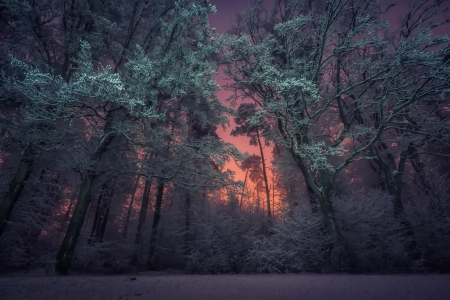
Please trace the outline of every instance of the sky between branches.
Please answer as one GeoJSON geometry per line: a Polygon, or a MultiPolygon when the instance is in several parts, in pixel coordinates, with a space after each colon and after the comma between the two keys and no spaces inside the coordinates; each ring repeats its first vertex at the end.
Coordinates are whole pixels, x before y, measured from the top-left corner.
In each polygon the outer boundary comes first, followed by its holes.
{"type": "MultiPolygon", "coordinates": [[[[250,8],[250,0],[210,0],[211,3],[216,6],[217,12],[215,15],[210,15],[209,18],[211,28],[215,28],[219,34],[222,34],[231,28],[232,24],[235,20],[235,14],[250,8]]],[[[220,127],[217,131],[220,138],[227,142],[233,143],[240,151],[244,152],[246,151],[250,154],[260,155],[259,148],[254,146],[249,145],[249,138],[245,136],[232,137],[230,134],[231,130],[236,126],[232,119],[230,122],[231,126],[224,131],[220,127]]],[[[406,14],[408,7],[408,0],[401,0],[400,3],[386,13],[384,17],[390,21],[391,27],[394,31],[399,20],[400,16],[406,14]]],[[[231,105],[225,101],[232,93],[223,89],[227,82],[223,73],[220,69],[215,79],[222,88],[216,95],[221,102],[228,106],[231,105]]],[[[231,169],[236,172],[236,179],[244,181],[245,172],[241,170],[234,162],[230,162],[226,167],[231,169]]],[[[450,23],[445,26],[441,26],[433,30],[434,34],[439,35],[450,35],[450,23]]],[[[264,147],[264,153],[268,167],[272,168],[270,161],[272,158],[272,146],[264,147]]],[[[268,9],[272,9],[275,0],[265,0],[264,3],[268,9]]],[[[269,178],[273,177],[270,170],[269,170],[269,178]]]]}

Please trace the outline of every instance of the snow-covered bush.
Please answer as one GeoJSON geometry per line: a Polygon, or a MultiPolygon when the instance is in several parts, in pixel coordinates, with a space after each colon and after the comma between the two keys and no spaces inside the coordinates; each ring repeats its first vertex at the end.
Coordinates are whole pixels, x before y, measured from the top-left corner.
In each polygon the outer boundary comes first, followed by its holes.
{"type": "Polygon", "coordinates": [[[362,272],[374,272],[378,271],[389,272],[394,272],[399,268],[407,266],[409,262],[405,248],[409,238],[405,235],[405,231],[398,220],[395,218],[393,208],[391,196],[379,190],[370,190],[365,193],[356,193],[344,196],[339,196],[334,198],[334,205],[336,213],[336,218],[344,239],[349,246],[352,257],[353,271],[362,272]]]}
{"type": "Polygon", "coordinates": [[[250,229],[250,221],[241,215],[232,211],[226,207],[221,207],[209,214],[199,217],[195,224],[195,239],[191,245],[190,252],[187,257],[187,270],[194,273],[236,273],[242,271],[244,262],[243,260],[246,250],[250,244],[247,235],[250,229]]]}
{"type": "Polygon", "coordinates": [[[302,207],[298,206],[285,214],[280,221],[276,221],[270,229],[270,235],[258,237],[253,240],[252,246],[247,255],[247,269],[259,272],[321,272],[330,268],[330,245],[332,241],[330,236],[324,230],[326,228],[321,215],[312,213],[309,207],[302,207]]]}
{"type": "Polygon", "coordinates": [[[450,271],[450,178],[431,172],[427,174],[428,188],[422,188],[418,185],[412,183],[408,188],[405,197],[410,200],[405,207],[405,212],[411,221],[411,224],[414,230],[418,244],[418,246],[421,251],[424,261],[424,266],[427,270],[450,271]]]}
{"type": "Polygon", "coordinates": [[[76,248],[72,268],[74,270],[86,272],[97,272],[120,273],[129,273],[133,268],[129,263],[131,255],[133,252],[133,245],[129,243],[125,243],[119,239],[115,241],[104,241],[100,243],[83,244],[76,248]]]}

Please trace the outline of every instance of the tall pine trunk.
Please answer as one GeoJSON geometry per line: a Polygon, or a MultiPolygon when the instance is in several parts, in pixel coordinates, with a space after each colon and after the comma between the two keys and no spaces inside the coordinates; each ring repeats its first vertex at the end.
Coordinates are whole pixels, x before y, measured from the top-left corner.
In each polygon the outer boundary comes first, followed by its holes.
{"type": "Polygon", "coordinates": [[[117,179],[116,177],[113,177],[111,181],[109,183],[105,183],[106,187],[106,194],[103,198],[102,204],[102,208],[96,231],[95,239],[101,243],[103,240],[104,235],[106,228],[108,218],[114,193],[114,190],[117,179]]]}
{"type": "Polygon", "coordinates": [[[147,268],[149,269],[153,269],[154,267],[154,260],[156,252],[156,243],[157,231],[159,222],[161,215],[161,208],[163,199],[164,189],[164,182],[161,178],[158,186],[156,199],[155,206],[154,216],[153,221],[151,233],[150,244],[149,254],[147,264],[147,268]]]}
{"type": "Polygon", "coordinates": [[[136,236],[135,241],[136,246],[140,246],[142,242],[142,233],[144,225],[146,218],[151,191],[152,180],[150,179],[146,179],[145,182],[144,190],[141,207],[140,212],[139,219],[136,236]]]}
{"type": "Polygon", "coordinates": [[[241,194],[241,198],[239,203],[239,207],[242,208],[242,205],[243,199],[246,183],[249,170],[249,168],[247,168],[245,175],[244,183],[241,194]]]}
{"type": "Polygon", "coordinates": [[[139,185],[140,177],[140,175],[137,175],[136,181],[133,187],[133,193],[131,197],[130,202],[127,213],[127,216],[123,226],[124,226],[123,233],[123,237],[126,238],[127,236],[129,224],[129,222],[134,201],[137,189],[139,185]]]}
{"type": "Polygon", "coordinates": [[[187,191],[186,198],[186,208],[185,227],[184,247],[184,251],[186,255],[190,254],[191,249],[190,248],[190,244],[191,236],[190,231],[191,233],[191,200],[190,193],[191,192],[187,191]]]}
{"type": "Polygon", "coordinates": [[[267,176],[266,169],[265,160],[262,146],[259,133],[259,130],[256,130],[257,138],[260,150],[263,170],[263,174],[265,185],[266,199],[268,212],[268,216],[270,219],[272,215],[271,211],[270,198],[270,194],[267,176]]]}

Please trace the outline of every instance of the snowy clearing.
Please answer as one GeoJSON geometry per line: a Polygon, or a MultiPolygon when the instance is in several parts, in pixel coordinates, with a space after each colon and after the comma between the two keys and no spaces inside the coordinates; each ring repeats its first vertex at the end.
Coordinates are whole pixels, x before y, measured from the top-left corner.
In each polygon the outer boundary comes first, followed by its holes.
{"type": "Polygon", "coordinates": [[[271,274],[249,275],[182,275],[152,272],[133,275],[104,276],[100,275],[72,275],[64,277],[38,274],[10,274],[0,276],[0,299],[5,300],[16,300],[27,299],[31,300],[48,299],[80,300],[85,299],[118,299],[122,300],[131,299],[173,300],[178,299],[190,300],[197,299],[231,299],[236,300],[243,299],[247,300],[256,299],[260,300],[269,299],[300,299],[304,300],[321,299],[370,300],[368,299],[395,300],[407,299],[412,300],[441,300],[450,299],[450,275],[335,275],[308,274],[296,275],[292,274],[282,275],[271,274]]]}

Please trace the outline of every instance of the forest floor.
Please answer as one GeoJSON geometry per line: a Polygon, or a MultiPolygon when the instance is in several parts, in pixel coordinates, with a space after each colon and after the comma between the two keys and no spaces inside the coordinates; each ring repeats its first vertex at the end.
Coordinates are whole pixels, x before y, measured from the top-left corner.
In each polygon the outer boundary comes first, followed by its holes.
{"type": "Polygon", "coordinates": [[[23,273],[0,274],[0,300],[19,300],[23,299],[34,300],[46,300],[61,299],[65,300],[104,299],[124,300],[129,299],[174,300],[178,299],[185,300],[209,299],[252,300],[278,299],[283,300],[293,299],[300,300],[324,299],[365,300],[377,299],[384,300],[446,300],[450,299],[450,275],[439,275],[435,274],[421,275],[361,275],[339,274],[286,274],[282,275],[274,274],[242,275],[197,275],[175,274],[159,272],[149,272],[127,275],[90,275],[82,274],[65,276],[47,275],[42,271],[23,273]]]}

